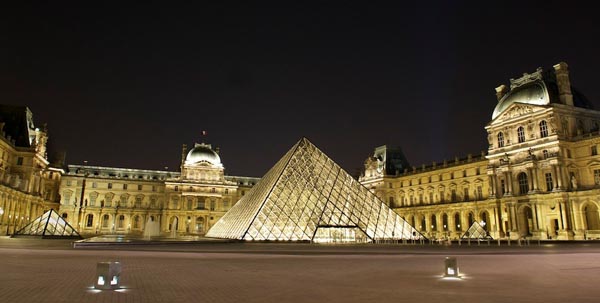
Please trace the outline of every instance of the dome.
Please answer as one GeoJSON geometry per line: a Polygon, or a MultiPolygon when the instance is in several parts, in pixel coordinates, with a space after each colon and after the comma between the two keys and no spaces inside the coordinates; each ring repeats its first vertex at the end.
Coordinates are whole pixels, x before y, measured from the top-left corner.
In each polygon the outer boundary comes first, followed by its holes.
{"type": "Polygon", "coordinates": [[[513,89],[509,92],[499,101],[494,110],[492,117],[493,120],[511,105],[514,103],[530,104],[535,105],[546,105],[550,103],[550,99],[547,87],[543,81],[534,81],[513,89]]]}
{"type": "Polygon", "coordinates": [[[201,143],[203,144],[195,144],[195,147],[191,149],[188,153],[186,157],[185,164],[194,164],[202,162],[207,162],[213,165],[221,166],[221,161],[219,155],[214,151],[212,149],[210,145],[201,143]]]}

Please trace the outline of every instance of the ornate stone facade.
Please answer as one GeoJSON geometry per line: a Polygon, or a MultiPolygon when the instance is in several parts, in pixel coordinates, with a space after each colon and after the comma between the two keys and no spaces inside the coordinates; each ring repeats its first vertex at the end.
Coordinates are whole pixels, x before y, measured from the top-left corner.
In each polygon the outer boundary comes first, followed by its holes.
{"type": "Polygon", "coordinates": [[[182,151],[181,172],[69,165],[60,188],[61,197],[59,213],[83,235],[112,234],[152,235],[153,236],[202,235],[257,182],[258,178],[228,176],[224,176],[224,168],[217,153],[207,144],[197,144],[188,153],[185,144],[182,151]],[[156,224],[156,233],[149,233],[149,227],[156,224]]]}
{"type": "Polygon", "coordinates": [[[48,138],[48,132],[45,128],[41,130],[34,126],[32,113],[27,107],[21,106],[0,105],[0,234],[12,234],[37,217],[43,214],[45,210],[52,208],[58,208],[58,189],[63,171],[59,168],[53,168],[47,158],[46,151],[46,145],[48,138]]]}
{"type": "Polygon", "coordinates": [[[432,238],[459,238],[474,221],[486,223],[485,227],[493,238],[574,239],[600,238],[600,158],[598,154],[600,115],[584,97],[570,86],[567,63],[560,63],[547,71],[540,70],[517,79],[512,79],[510,92],[504,84],[496,89],[498,101],[490,122],[487,126],[489,148],[486,156],[472,157],[405,170],[396,174],[382,174],[374,171],[373,159],[367,160],[365,173],[359,180],[392,206],[414,226],[432,238]]]}

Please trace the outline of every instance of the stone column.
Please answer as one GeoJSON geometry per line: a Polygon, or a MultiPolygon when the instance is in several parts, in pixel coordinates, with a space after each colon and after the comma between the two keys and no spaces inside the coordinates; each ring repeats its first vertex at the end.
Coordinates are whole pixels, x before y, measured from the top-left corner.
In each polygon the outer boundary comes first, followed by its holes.
{"type": "Polygon", "coordinates": [[[533,182],[533,191],[535,192],[539,191],[539,187],[538,172],[537,168],[532,168],[532,170],[533,176],[532,174],[533,182]]]}
{"type": "Polygon", "coordinates": [[[511,195],[513,194],[513,190],[512,185],[513,187],[512,180],[512,173],[510,172],[506,172],[506,179],[507,195],[511,195]]]}
{"type": "Polygon", "coordinates": [[[555,168],[557,172],[557,177],[558,189],[563,190],[564,188],[562,182],[563,184],[563,179],[562,168],[559,166],[555,166],[555,168]]]}
{"type": "Polygon", "coordinates": [[[562,202],[560,202],[561,217],[563,230],[565,230],[569,229],[567,218],[567,211],[566,204],[563,200],[562,202]]]}
{"type": "Polygon", "coordinates": [[[495,180],[495,175],[488,175],[489,189],[489,198],[495,197],[495,185],[494,178],[495,180]]]}
{"type": "Polygon", "coordinates": [[[537,208],[537,204],[533,204],[532,207],[532,215],[533,225],[534,231],[538,231],[539,229],[538,219],[537,208]]]}

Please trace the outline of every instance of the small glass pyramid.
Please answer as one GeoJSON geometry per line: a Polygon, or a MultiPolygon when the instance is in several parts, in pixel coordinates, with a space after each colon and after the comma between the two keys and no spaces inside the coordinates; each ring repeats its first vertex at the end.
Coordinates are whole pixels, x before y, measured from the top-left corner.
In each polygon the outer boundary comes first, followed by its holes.
{"type": "Polygon", "coordinates": [[[469,239],[467,238],[476,239],[491,239],[487,232],[482,225],[483,223],[485,226],[485,223],[474,222],[465,233],[461,238],[464,239],[469,239]]]}
{"type": "Polygon", "coordinates": [[[372,193],[328,157],[307,139],[303,138],[297,143],[270,169],[256,186],[236,203],[207,233],[207,237],[247,240],[305,241],[331,243],[346,243],[369,242],[385,240],[420,239],[424,238],[420,233],[372,193]]]}
{"type": "Polygon", "coordinates": [[[81,238],[80,234],[69,224],[52,209],[47,211],[42,215],[34,220],[14,234],[13,237],[24,236],[40,236],[44,238],[68,237],[81,238]]]}

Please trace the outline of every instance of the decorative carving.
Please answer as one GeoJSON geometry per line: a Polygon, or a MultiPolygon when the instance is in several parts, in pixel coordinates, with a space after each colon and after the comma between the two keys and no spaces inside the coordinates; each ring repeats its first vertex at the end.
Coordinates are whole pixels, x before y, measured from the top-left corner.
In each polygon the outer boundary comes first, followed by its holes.
{"type": "Polygon", "coordinates": [[[516,117],[532,113],[534,109],[530,106],[524,105],[515,105],[511,107],[500,117],[500,120],[505,120],[516,117]]]}
{"type": "Polygon", "coordinates": [[[530,74],[526,73],[524,73],[522,77],[515,79],[510,79],[510,86],[511,90],[513,89],[521,86],[528,83],[543,79],[542,72],[543,71],[541,67],[537,68],[536,72],[530,74]]]}

